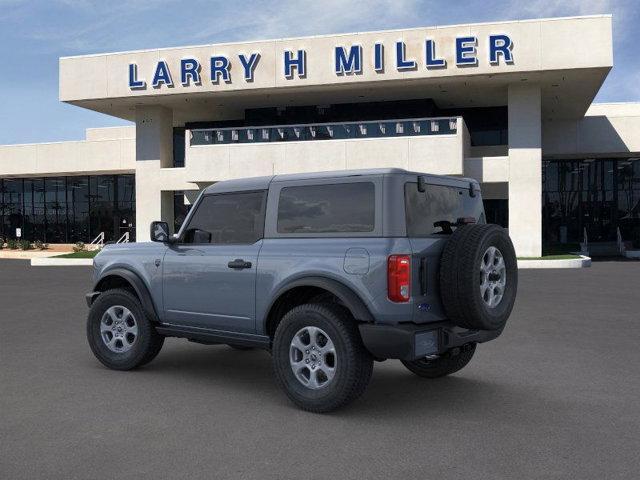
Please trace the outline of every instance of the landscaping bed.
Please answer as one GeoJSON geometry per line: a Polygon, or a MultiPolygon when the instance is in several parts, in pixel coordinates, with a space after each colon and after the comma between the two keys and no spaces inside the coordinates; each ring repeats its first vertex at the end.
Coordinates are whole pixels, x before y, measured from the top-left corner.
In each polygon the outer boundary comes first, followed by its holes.
{"type": "Polygon", "coordinates": [[[61,258],[82,259],[92,259],[98,254],[100,250],[94,250],[88,251],[80,251],[58,255],[51,258],[61,258]]]}

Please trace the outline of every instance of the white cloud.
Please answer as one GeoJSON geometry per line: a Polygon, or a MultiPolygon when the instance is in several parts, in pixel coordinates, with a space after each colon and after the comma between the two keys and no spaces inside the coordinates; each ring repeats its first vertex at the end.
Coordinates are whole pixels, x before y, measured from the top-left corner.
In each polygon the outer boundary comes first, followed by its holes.
{"type": "Polygon", "coordinates": [[[222,20],[233,27],[221,31],[240,35],[245,38],[249,35],[252,39],[275,38],[306,35],[348,32],[356,30],[372,30],[382,23],[388,28],[414,23],[421,2],[417,0],[339,0],[305,1],[286,0],[281,2],[269,2],[259,3],[249,10],[235,9],[223,13],[222,18],[217,17],[215,25],[200,31],[195,38],[205,39],[218,36],[221,32],[218,26],[222,20]]]}
{"type": "Polygon", "coordinates": [[[525,2],[519,1],[512,2],[512,7],[537,18],[542,17],[550,17],[572,15],[586,15],[608,13],[612,12],[613,4],[612,0],[529,0],[525,2]]]}
{"type": "Polygon", "coordinates": [[[613,15],[615,38],[621,38],[633,32],[636,27],[633,23],[633,13],[638,11],[639,6],[637,0],[529,0],[525,1],[517,0],[508,0],[507,5],[507,11],[516,12],[520,16],[533,18],[609,14],[613,15]]]}
{"type": "MultiPolygon", "coordinates": [[[[185,44],[263,39],[386,28],[404,27],[418,24],[417,12],[432,3],[418,0],[297,0],[270,1],[263,0],[227,2],[195,1],[182,5],[177,12],[174,0],[135,0],[126,2],[89,0],[54,0],[56,15],[61,21],[49,22],[23,29],[21,34],[26,38],[42,42],[44,48],[67,50],[67,55],[87,51],[97,52],[107,50],[144,48],[185,44]],[[74,19],[71,24],[65,26],[65,20],[74,19]]],[[[41,15],[37,5],[22,1],[19,6],[25,18],[41,15]]]]}

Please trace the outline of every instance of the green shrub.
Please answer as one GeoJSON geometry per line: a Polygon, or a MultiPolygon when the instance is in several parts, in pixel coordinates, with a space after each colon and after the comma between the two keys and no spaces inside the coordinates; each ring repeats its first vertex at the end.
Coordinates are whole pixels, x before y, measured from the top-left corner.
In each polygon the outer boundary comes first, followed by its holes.
{"type": "Polygon", "coordinates": [[[9,239],[8,241],[7,239],[7,247],[12,250],[14,250],[18,249],[19,245],[18,246],[18,241],[13,239],[9,239]]]}
{"type": "Polygon", "coordinates": [[[33,248],[30,241],[26,240],[21,240],[17,243],[19,243],[19,248],[24,251],[29,250],[30,250],[33,248]]]}
{"type": "Polygon", "coordinates": [[[86,246],[84,242],[77,242],[73,248],[74,253],[75,252],[79,252],[86,251],[86,246]]]}
{"type": "Polygon", "coordinates": [[[0,237],[0,249],[1,251],[4,247],[4,245],[5,239],[3,237],[0,237]]]}

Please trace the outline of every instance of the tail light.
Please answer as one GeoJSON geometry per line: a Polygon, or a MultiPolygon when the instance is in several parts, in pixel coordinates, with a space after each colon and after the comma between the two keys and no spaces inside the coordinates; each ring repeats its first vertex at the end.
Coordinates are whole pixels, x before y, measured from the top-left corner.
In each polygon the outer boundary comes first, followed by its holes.
{"type": "Polygon", "coordinates": [[[392,255],[388,257],[388,299],[394,302],[408,302],[410,297],[410,256],[406,255],[392,255]]]}

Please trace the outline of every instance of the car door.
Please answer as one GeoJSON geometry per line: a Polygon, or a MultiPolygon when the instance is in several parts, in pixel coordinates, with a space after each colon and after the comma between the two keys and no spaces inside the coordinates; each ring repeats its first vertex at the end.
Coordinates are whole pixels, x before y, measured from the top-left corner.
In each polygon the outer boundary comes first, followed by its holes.
{"type": "Polygon", "coordinates": [[[164,317],[166,323],[216,330],[253,333],[255,329],[255,287],[258,255],[262,244],[266,198],[266,190],[205,195],[200,199],[181,234],[179,241],[171,245],[164,258],[163,283],[164,317]]]}

